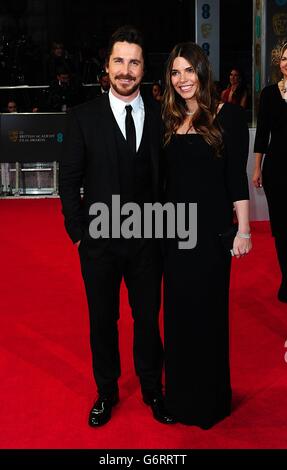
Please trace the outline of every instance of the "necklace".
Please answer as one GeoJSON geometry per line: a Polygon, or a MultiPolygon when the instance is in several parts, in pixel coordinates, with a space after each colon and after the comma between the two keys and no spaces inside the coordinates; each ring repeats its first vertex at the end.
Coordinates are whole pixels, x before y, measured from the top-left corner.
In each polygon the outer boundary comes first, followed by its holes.
{"type": "Polygon", "coordinates": [[[281,83],[282,81],[281,91],[284,95],[287,91],[287,81],[286,79],[284,84],[284,80],[282,77],[281,83]]]}
{"type": "Polygon", "coordinates": [[[191,116],[195,114],[195,111],[191,112],[192,111],[186,111],[186,115],[191,116]]]}

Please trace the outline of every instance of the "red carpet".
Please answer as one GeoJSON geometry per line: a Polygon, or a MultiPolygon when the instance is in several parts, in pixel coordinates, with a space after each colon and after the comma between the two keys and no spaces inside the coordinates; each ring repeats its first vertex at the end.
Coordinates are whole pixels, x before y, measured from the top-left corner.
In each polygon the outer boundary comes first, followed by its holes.
{"type": "Polygon", "coordinates": [[[233,261],[231,300],[231,367],[234,399],[232,416],[208,431],[182,425],[166,426],[153,420],[149,408],[142,403],[138,384],[132,364],[132,324],[125,287],[123,287],[120,329],[122,372],[120,384],[121,402],[114,410],[111,422],[101,429],[90,429],[87,424],[88,413],[95,397],[95,389],[92,377],[89,345],[87,308],[77,252],[64,231],[59,199],[21,200],[0,200],[1,225],[0,230],[1,256],[1,272],[0,295],[1,302],[0,349],[1,390],[0,395],[0,448],[34,448],[104,448],[220,449],[239,448],[287,448],[287,363],[283,360],[286,349],[284,345],[287,338],[287,306],[277,301],[276,296],[279,280],[279,272],[268,222],[253,223],[254,250],[247,258],[233,261]]]}

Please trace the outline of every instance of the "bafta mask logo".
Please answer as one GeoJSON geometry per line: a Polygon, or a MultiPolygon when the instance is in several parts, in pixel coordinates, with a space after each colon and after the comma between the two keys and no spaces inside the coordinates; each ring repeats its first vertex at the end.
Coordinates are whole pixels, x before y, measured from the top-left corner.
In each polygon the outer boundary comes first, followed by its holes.
{"type": "Polygon", "coordinates": [[[274,32],[277,36],[283,36],[287,34],[287,14],[285,13],[278,13],[274,15],[272,20],[273,24],[273,28],[274,32]]]}
{"type": "Polygon", "coordinates": [[[207,39],[210,34],[212,29],[212,25],[209,23],[203,23],[201,26],[201,30],[202,36],[207,39]]]}
{"type": "Polygon", "coordinates": [[[17,143],[19,140],[19,131],[15,130],[11,131],[9,131],[8,136],[9,140],[14,143],[17,143]]]}

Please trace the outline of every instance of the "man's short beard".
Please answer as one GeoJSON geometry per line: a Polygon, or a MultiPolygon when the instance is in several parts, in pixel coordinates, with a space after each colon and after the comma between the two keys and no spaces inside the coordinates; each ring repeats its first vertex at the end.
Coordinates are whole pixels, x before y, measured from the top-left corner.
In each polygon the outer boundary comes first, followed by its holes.
{"type": "Polygon", "coordinates": [[[116,84],[112,84],[112,86],[117,93],[122,96],[129,96],[136,92],[139,89],[140,85],[140,83],[137,83],[130,89],[119,88],[116,84]]]}

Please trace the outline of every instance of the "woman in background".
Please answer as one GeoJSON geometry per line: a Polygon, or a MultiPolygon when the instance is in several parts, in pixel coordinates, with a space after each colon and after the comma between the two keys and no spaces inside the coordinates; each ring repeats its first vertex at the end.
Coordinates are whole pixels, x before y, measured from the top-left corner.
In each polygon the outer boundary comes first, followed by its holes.
{"type": "Polygon", "coordinates": [[[240,72],[238,68],[233,68],[230,72],[229,80],[229,84],[227,88],[222,91],[221,98],[222,102],[228,102],[233,104],[237,104],[245,109],[247,106],[247,89],[243,82],[242,78],[242,74],[240,72]]]}
{"type": "Polygon", "coordinates": [[[282,302],[287,302],[287,212],[286,208],[287,202],[287,190],[286,181],[287,169],[286,146],[287,124],[287,43],[280,49],[279,62],[282,78],[278,83],[265,87],[261,92],[257,122],[256,136],[254,146],[255,160],[255,164],[253,176],[253,183],[255,187],[260,187],[263,185],[268,204],[272,234],[275,240],[275,245],[282,276],[281,283],[278,292],[278,299],[282,302]],[[262,170],[262,160],[265,153],[265,157],[262,170]]]}
{"type": "Polygon", "coordinates": [[[161,102],[162,100],[162,89],[160,83],[156,82],[154,82],[152,86],[151,92],[152,90],[152,96],[156,101],[161,102]]]}

